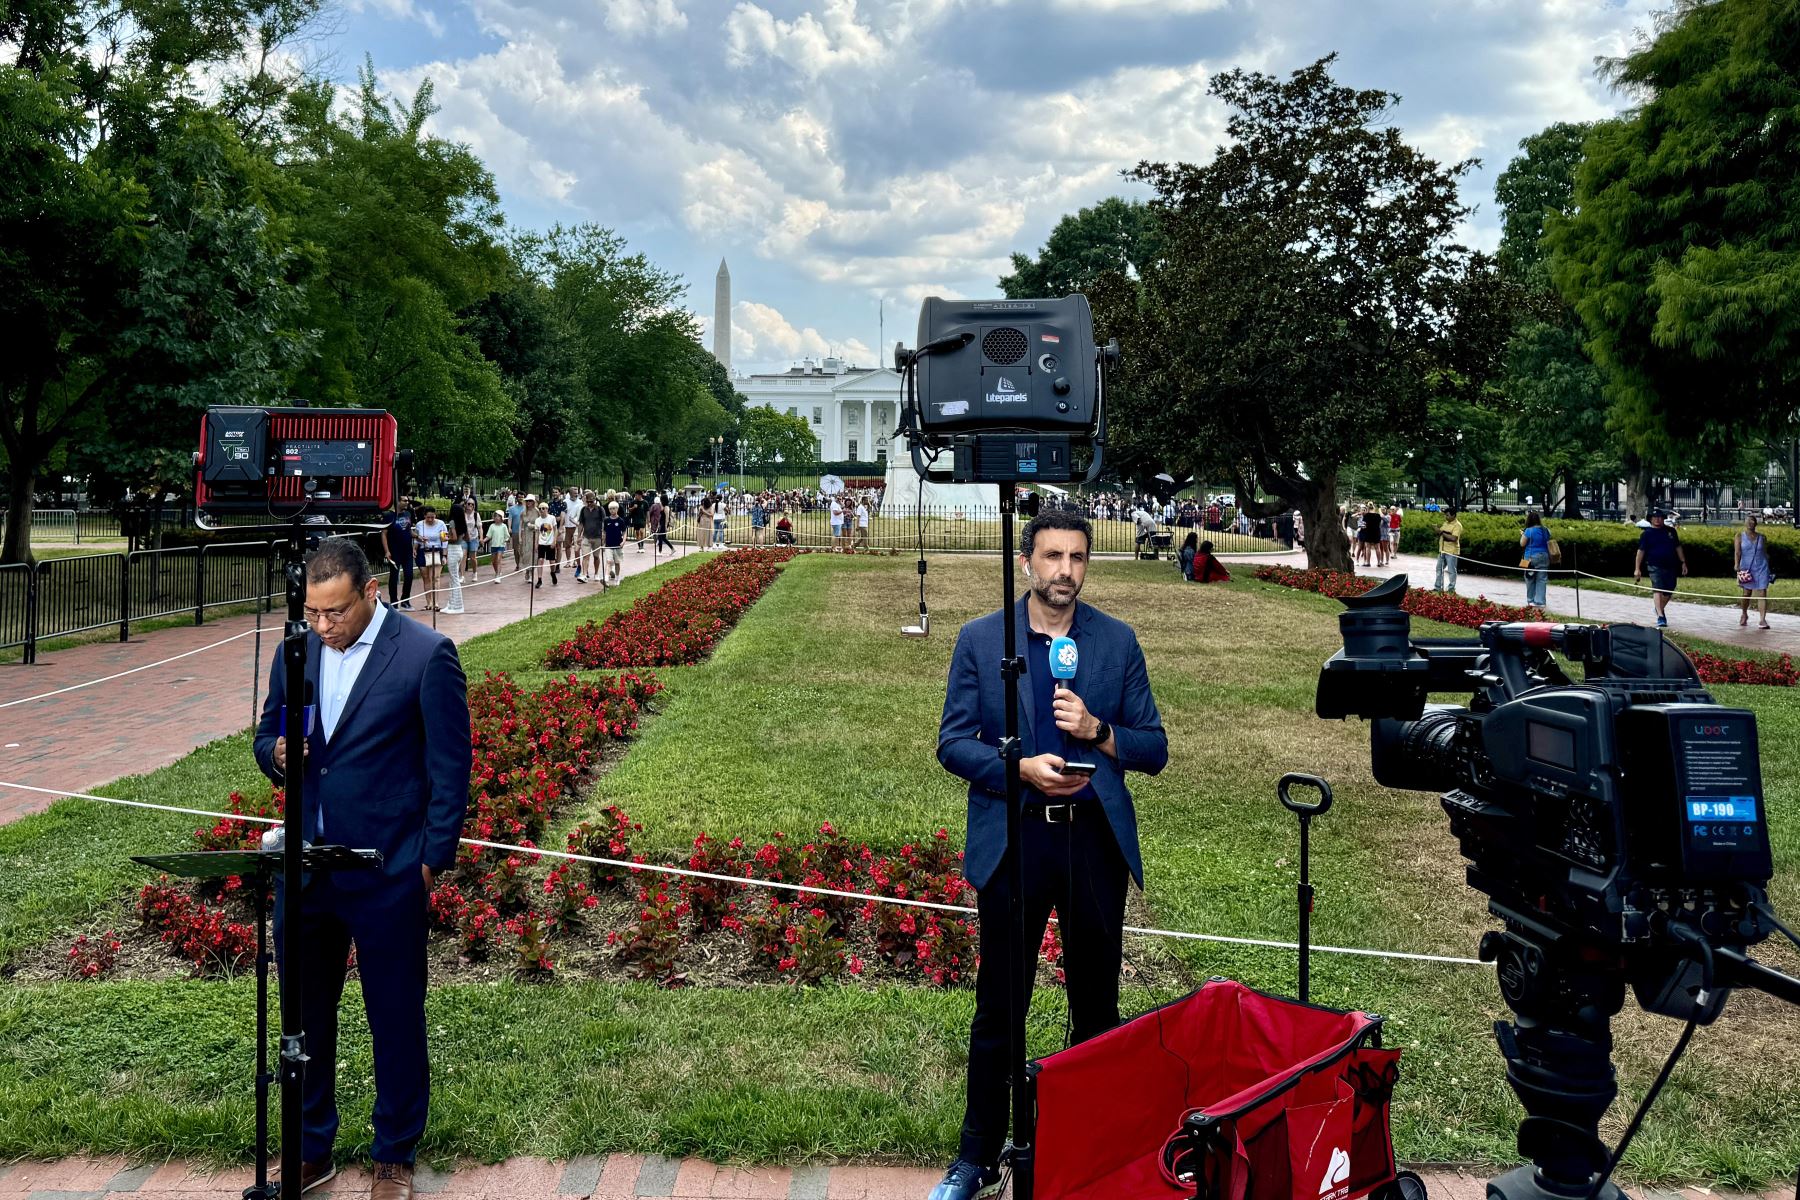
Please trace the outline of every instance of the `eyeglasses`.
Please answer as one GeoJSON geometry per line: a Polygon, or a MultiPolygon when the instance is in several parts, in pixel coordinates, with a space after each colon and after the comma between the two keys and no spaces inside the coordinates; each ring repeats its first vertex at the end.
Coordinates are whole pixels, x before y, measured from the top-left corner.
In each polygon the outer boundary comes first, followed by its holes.
{"type": "Polygon", "coordinates": [[[305,618],[310,624],[337,624],[346,619],[355,606],[355,601],[352,604],[333,609],[318,609],[306,606],[303,610],[305,618]]]}

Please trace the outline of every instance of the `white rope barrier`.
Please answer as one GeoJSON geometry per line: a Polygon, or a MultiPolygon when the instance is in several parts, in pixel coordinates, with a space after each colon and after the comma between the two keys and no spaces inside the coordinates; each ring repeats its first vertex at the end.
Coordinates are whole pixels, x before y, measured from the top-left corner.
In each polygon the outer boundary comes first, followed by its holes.
{"type": "MultiPolygon", "coordinates": [[[[645,863],[461,837],[459,844],[511,854],[538,856],[647,873],[700,879],[733,885],[833,897],[862,902],[939,911],[960,915],[978,915],[977,908],[711,872],[686,867],[645,863]]],[[[284,819],[178,807],[0,781],[0,788],[171,813],[276,825],[284,819]]],[[[1296,951],[1299,943],[1124,925],[1123,932],[1154,937],[1296,951]]],[[[1463,957],[1314,944],[1313,952],[1458,965],[1487,966],[1479,960],[1463,957]]]]}
{"type": "MultiPolygon", "coordinates": [[[[1510,572],[1541,571],[1547,575],[1585,578],[1616,587],[1647,593],[1661,591],[1652,586],[1635,583],[1578,569],[1553,567],[1533,568],[1512,564],[1494,563],[1459,555],[1457,559],[1459,568],[1464,564],[1510,572]]],[[[1692,597],[1719,607],[1735,606],[1747,600],[1754,605],[1766,600],[1770,603],[1800,603],[1800,596],[1753,596],[1741,591],[1736,594],[1674,589],[1667,593],[1677,599],[1692,597]]]]}

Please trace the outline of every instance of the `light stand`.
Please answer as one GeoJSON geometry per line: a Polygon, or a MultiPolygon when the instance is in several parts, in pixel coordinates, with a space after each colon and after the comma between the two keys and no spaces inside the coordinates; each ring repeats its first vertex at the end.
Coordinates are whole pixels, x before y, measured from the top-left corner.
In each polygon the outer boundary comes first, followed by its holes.
{"type": "MultiPolygon", "coordinates": [[[[246,1190],[244,1200],[271,1200],[285,1183],[302,1179],[303,1077],[306,1060],[302,1000],[304,985],[299,967],[303,871],[303,797],[305,766],[307,624],[304,611],[306,592],[306,533],[298,511],[292,518],[284,559],[287,611],[283,637],[283,658],[285,669],[285,736],[290,762],[300,764],[297,771],[285,771],[282,886],[279,902],[283,925],[280,950],[284,964],[280,990],[281,1046],[278,1066],[281,1102],[281,1184],[246,1190]]],[[[298,1198],[298,1187],[290,1194],[298,1198]]]]}
{"type": "Polygon", "coordinates": [[[1025,659],[1018,654],[1013,553],[1014,538],[1015,486],[1011,481],[999,483],[1000,538],[1003,573],[1003,655],[1001,663],[1006,717],[999,752],[1005,765],[1009,895],[1008,915],[1015,944],[1015,960],[1010,966],[1008,993],[1008,1023],[1012,1092],[1012,1141],[1009,1154],[1015,1200],[1031,1200],[1033,1194],[1035,1118],[1027,1066],[1026,1026],[1027,1008],[1026,974],[1035,961],[1035,948],[1027,945],[1023,905],[1022,788],[1020,772],[1022,745],[1019,724],[1019,678],[1025,671],[1025,659]]]}

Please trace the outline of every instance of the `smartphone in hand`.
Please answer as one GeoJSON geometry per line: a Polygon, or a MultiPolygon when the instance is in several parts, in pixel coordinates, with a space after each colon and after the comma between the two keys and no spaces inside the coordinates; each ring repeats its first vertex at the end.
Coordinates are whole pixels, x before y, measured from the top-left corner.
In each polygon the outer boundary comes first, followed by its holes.
{"type": "Polygon", "coordinates": [[[1096,763],[1084,762],[1066,761],[1060,771],[1061,774],[1070,775],[1077,775],[1090,777],[1096,772],[1096,763]]]}

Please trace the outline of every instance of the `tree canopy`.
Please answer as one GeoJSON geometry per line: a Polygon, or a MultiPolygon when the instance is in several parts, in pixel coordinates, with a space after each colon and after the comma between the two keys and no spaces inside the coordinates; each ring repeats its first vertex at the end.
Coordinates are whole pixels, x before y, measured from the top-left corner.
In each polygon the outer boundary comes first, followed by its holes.
{"type": "Polygon", "coordinates": [[[1131,440],[1151,440],[1203,477],[1223,464],[1258,489],[1299,508],[1307,521],[1309,558],[1317,565],[1347,566],[1349,550],[1335,512],[1338,472],[1388,431],[1422,422],[1442,346],[1447,315],[1467,258],[1452,238],[1465,212],[1456,185],[1467,164],[1442,167],[1408,144],[1388,118],[1398,96],[1336,84],[1328,56],[1284,79],[1239,69],[1219,74],[1209,89],[1233,109],[1226,129],[1231,139],[1207,165],[1144,163],[1128,174],[1154,188],[1162,254],[1145,270],[1134,345],[1126,344],[1130,385],[1116,411],[1131,440]]]}
{"type": "Polygon", "coordinates": [[[29,558],[29,511],[42,472],[83,474],[105,498],[185,485],[200,412],[215,403],[355,405],[394,411],[426,481],[505,471],[519,478],[591,467],[670,478],[674,464],[734,425],[744,406],[721,367],[701,349],[682,283],[599,225],[508,233],[490,171],[470,149],[429,132],[435,108],[429,80],[405,99],[384,93],[369,62],[346,100],[331,82],[273,65],[293,60],[279,50],[317,14],[320,0],[27,0],[0,7],[0,147],[0,312],[14,336],[0,367],[0,433],[11,513],[0,562],[29,558]]]}
{"type": "Polygon", "coordinates": [[[1572,209],[1548,222],[1551,276],[1582,320],[1588,350],[1605,375],[1614,431],[1628,451],[1646,459],[1667,459],[1691,442],[1699,455],[1792,430],[1800,405],[1795,386],[1800,363],[1800,256],[1791,215],[1800,204],[1800,8],[1795,0],[1681,0],[1645,46],[1608,66],[1613,81],[1641,103],[1625,116],[1594,128],[1576,172],[1572,209]]]}

